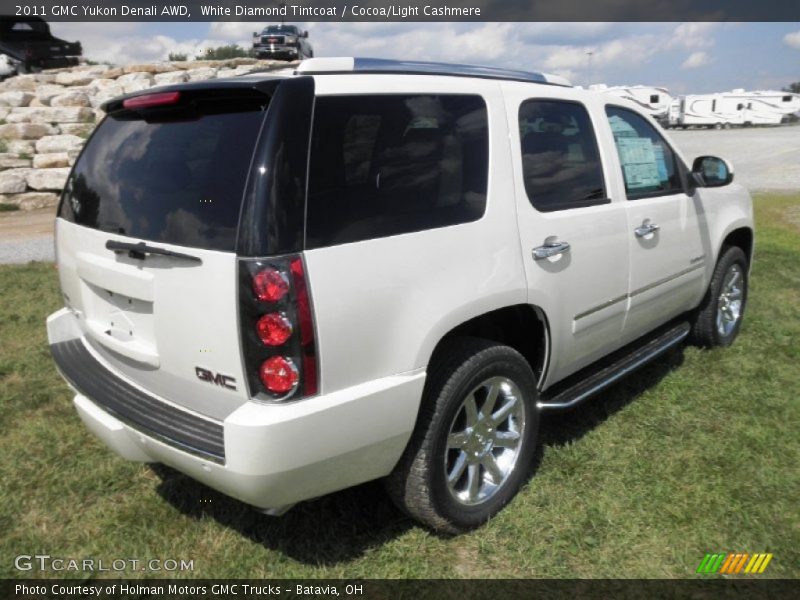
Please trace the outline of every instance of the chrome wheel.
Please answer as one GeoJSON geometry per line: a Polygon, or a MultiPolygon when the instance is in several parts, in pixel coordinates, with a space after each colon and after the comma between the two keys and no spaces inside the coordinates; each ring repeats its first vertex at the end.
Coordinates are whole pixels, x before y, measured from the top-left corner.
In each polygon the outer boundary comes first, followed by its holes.
{"type": "Polygon", "coordinates": [[[744,277],[742,269],[739,264],[732,264],[726,273],[718,300],[716,318],[716,327],[718,332],[721,336],[726,337],[730,335],[741,318],[744,284],[744,277]]]}
{"type": "Polygon", "coordinates": [[[494,496],[509,478],[518,460],[525,431],[525,407],[521,391],[510,379],[503,377],[493,377],[483,382],[468,394],[457,411],[450,426],[444,460],[448,491],[455,500],[464,505],[474,505],[482,503],[494,496]]]}

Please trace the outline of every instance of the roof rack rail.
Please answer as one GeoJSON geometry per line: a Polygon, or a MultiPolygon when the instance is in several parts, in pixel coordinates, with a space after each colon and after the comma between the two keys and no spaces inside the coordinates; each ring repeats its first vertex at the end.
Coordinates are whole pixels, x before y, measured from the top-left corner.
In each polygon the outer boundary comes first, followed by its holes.
{"type": "Polygon", "coordinates": [[[370,58],[339,57],[313,58],[304,60],[294,72],[299,75],[340,74],[396,74],[437,75],[469,77],[538,83],[571,87],[570,82],[562,77],[550,74],[483,66],[419,61],[406,61],[370,58]]]}

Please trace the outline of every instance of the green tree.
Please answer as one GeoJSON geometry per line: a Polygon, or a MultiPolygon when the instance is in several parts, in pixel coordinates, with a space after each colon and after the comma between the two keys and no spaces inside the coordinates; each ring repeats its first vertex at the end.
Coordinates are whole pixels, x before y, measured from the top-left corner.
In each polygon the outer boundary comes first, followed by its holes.
{"type": "Polygon", "coordinates": [[[800,81],[792,83],[787,87],[782,90],[785,91],[793,93],[800,94],[800,81]]]}

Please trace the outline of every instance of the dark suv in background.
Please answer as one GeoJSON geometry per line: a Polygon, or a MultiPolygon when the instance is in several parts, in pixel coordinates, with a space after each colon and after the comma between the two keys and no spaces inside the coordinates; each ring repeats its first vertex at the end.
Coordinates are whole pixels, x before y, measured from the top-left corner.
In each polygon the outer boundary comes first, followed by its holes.
{"type": "Polygon", "coordinates": [[[0,56],[6,56],[5,62],[18,73],[26,73],[43,69],[76,66],[82,53],[81,42],[69,42],[55,37],[51,34],[49,26],[42,18],[28,16],[19,18],[0,14],[0,56]]]}
{"type": "Polygon", "coordinates": [[[303,31],[293,25],[279,24],[281,25],[269,25],[260,32],[253,32],[253,48],[257,58],[279,58],[289,60],[300,60],[314,57],[313,49],[308,40],[308,31],[303,31]]]}

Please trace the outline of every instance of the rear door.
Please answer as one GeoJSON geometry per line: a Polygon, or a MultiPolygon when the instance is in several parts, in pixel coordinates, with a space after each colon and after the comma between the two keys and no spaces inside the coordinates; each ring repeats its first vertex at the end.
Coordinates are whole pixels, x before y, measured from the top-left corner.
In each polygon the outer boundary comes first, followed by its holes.
{"type": "Polygon", "coordinates": [[[514,167],[519,230],[528,287],[529,302],[545,310],[549,323],[551,351],[546,386],[572,373],[619,346],[625,314],[628,277],[628,243],[625,237],[626,219],[624,203],[615,197],[615,188],[608,185],[608,167],[600,156],[608,156],[609,147],[602,150],[596,131],[596,122],[604,117],[592,97],[562,88],[545,86],[533,96],[530,85],[504,84],[514,167]]]}
{"type": "Polygon", "coordinates": [[[236,239],[242,200],[269,97],[216,90],[213,95],[189,91],[149,96],[153,105],[112,112],[97,128],[71,173],[58,214],[56,229],[60,280],[65,303],[78,314],[86,345],[112,369],[133,383],[169,401],[214,418],[222,418],[247,398],[238,335],[236,239]]]}

